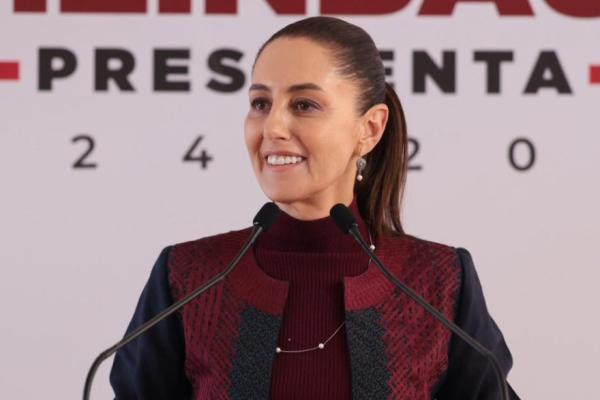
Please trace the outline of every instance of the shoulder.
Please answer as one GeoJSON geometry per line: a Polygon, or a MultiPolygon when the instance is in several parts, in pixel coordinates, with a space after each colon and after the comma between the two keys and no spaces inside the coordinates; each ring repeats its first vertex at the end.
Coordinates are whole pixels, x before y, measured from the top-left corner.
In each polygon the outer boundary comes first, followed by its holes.
{"type": "Polygon", "coordinates": [[[170,284],[173,286],[185,291],[185,287],[192,285],[214,275],[223,269],[226,264],[238,251],[250,234],[251,228],[241,229],[199,238],[192,240],[176,243],[168,247],[170,251],[168,255],[167,266],[170,284]]]}
{"type": "Polygon", "coordinates": [[[204,257],[208,255],[213,255],[217,252],[227,251],[231,248],[239,248],[239,245],[247,239],[252,229],[250,228],[240,230],[236,230],[186,241],[171,245],[170,260],[176,260],[178,264],[184,264],[195,261],[199,257],[204,257]]]}
{"type": "Polygon", "coordinates": [[[406,234],[397,236],[387,236],[379,242],[376,252],[394,275],[402,279],[404,283],[431,301],[436,297],[445,294],[446,300],[455,302],[459,294],[463,278],[461,257],[459,251],[456,247],[447,244],[425,239],[413,235],[406,234]]]}
{"type": "Polygon", "coordinates": [[[454,297],[464,314],[464,307],[481,308],[476,312],[469,312],[480,316],[482,312],[487,313],[481,283],[471,253],[465,247],[457,247],[446,244],[424,239],[411,235],[405,235],[390,239],[392,244],[388,245],[389,251],[400,254],[396,256],[403,260],[401,264],[403,269],[395,272],[413,278],[413,284],[421,283],[421,286],[437,289],[444,287],[455,294],[454,297]]]}
{"type": "Polygon", "coordinates": [[[436,269],[445,269],[456,272],[460,270],[461,261],[461,257],[470,256],[467,250],[462,248],[458,248],[447,244],[421,238],[414,235],[406,234],[395,236],[387,236],[381,239],[380,244],[380,249],[387,257],[400,258],[408,265],[419,265],[423,267],[427,266],[436,269]]]}

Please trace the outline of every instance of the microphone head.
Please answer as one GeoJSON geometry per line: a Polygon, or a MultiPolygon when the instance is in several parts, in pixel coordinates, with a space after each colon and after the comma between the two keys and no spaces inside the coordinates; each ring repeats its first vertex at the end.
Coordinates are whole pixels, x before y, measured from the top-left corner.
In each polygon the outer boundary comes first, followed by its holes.
{"type": "Polygon", "coordinates": [[[260,225],[263,229],[263,232],[268,230],[274,223],[277,219],[279,215],[280,209],[276,204],[272,202],[268,202],[263,205],[254,218],[253,223],[254,226],[260,225]]]}
{"type": "Polygon", "coordinates": [[[344,233],[348,234],[353,227],[357,225],[355,218],[349,210],[345,205],[340,203],[333,206],[330,211],[330,215],[336,224],[344,233]]]}

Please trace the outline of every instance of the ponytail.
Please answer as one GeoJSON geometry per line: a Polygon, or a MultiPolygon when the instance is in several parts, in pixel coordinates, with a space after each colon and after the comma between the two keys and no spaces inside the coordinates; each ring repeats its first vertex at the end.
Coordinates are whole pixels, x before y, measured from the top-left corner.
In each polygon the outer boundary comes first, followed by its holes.
{"type": "Polygon", "coordinates": [[[382,138],[372,151],[365,156],[367,164],[363,173],[364,179],[356,183],[355,190],[359,210],[375,237],[392,234],[403,235],[404,231],[400,221],[400,205],[404,192],[408,166],[406,121],[400,101],[392,86],[385,82],[385,102],[389,110],[388,120],[382,138]]]}

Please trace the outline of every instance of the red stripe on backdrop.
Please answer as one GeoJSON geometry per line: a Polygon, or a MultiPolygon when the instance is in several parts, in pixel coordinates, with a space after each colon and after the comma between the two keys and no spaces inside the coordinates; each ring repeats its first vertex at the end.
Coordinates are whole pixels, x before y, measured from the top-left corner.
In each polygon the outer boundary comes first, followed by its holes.
{"type": "Polygon", "coordinates": [[[19,62],[4,62],[0,61],[0,80],[19,80],[19,62]]]}
{"type": "Polygon", "coordinates": [[[228,0],[206,0],[205,5],[205,10],[207,14],[233,14],[237,13],[237,2],[228,0]]]}
{"type": "Polygon", "coordinates": [[[590,66],[590,83],[595,84],[600,84],[600,65],[596,65],[594,66],[590,66]]]}
{"type": "Polygon", "coordinates": [[[191,0],[160,0],[159,7],[159,12],[162,13],[187,13],[187,14],[191,13],[191,0]]]}
{"type": "Polygon", "coordinates": [[[14,0],[14,12],[46,12],[46,0],[14,0]]]}
{"type": "MultiPolygon", "coordinates": [[[[267,0],[267,2],[273,11],[277,14],[283,14],[302,15],[306,14],[306,0],[267,0]]],[[[237,8],[238,0],[205,0],[205,12],[208,14],[237,14],[237,8]]],[[[335,0],[335,2],[339,2],[341,0],[335,0]]]]}
{"type": "Polygon", "coordinates": [[[61,12],[73,12],[77,13],[94,12],[101,12],[130,13],[145,13],[147,8],[147,0],[87,0],[83,1],[79,0],[61,0],[61,12]]]}

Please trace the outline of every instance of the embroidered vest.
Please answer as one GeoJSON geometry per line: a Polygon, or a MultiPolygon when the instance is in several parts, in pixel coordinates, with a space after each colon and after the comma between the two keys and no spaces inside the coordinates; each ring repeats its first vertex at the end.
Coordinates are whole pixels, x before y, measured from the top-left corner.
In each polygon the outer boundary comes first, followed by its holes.
{"type": "MultiPolygon", "coordinates": [[[[274,279],[259,269],[252,252],[248,252],[233,271],[223,281],[181,310],[186,346],[185,371],[194,389],[194,399],[267,399],[269,395],[271,371],[288,288],[288,282],[274,279]]],[[[448,353],[451,334],[436,320],[401,292],[372,263],[363,274],[344,278],[344,298],[346,314],[346,328],[352,372],[352,396],[354,400],[405,399],[419,400],[431,399],[432,392],[448,367],[448,353]]],[[[394,275],[449,318],[454,319],[460,284],[460,262],[454,248],[407,235],[399,237],[383,237],[377,244],[377,255],[394,275]]],[[[251,229],[247,229],[178,244],[172,249],[169,260],[169,282],[174,301],[180,299],[222,271],[239,250],[249,235],[251,229]]]]}

